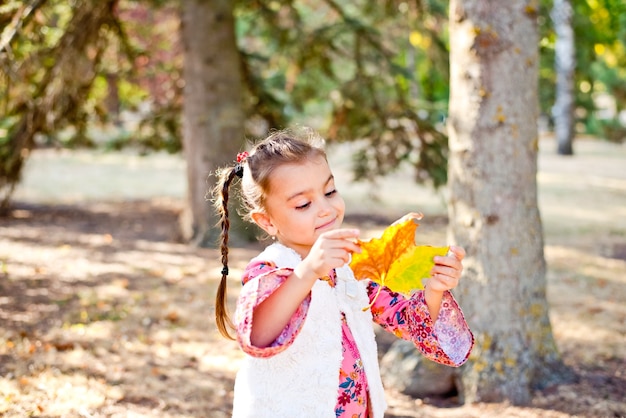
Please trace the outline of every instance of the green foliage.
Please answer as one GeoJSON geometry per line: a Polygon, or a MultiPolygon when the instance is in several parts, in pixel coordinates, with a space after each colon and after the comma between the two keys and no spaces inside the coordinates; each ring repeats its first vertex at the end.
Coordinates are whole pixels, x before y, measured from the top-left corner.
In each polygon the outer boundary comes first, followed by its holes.
{"type": "MultiPolygon", "coordinates": [[[[605,94],[614,99],[617,112],[626,108],[626,3],[622,0],[571,0],[574,9],[573,26],[576,42],[576,55],[577,65],[575,74],[577,117],[587,133],[603,135],[602,124],[610,125],[619,124],[616,120],[598,121],[598,116],[596,111],[598,94],[605,94]]],[[[541,55],[540,78],[540,100],[542,112],[549,115],[554,100],[555,77],[554,70],[554,45],[555,37],[549,15],[552,2],[544,2],[539,20],[541,37],[540,48],[541,55]]]]}
{"type": "Polygon", "coordinates": [[[144,149],[165,149],[175,152],[180,150],[179,118],[182,56],[179,49],[172,48],[177,39],[178,21],[175,8],[171,7],[163,13],[160,9],[150,9],[138,2],[113,0],[79,0],[71,2],[50,0],[25,2],[12,1],[0,7],[0,22],[4,22],[0,48],[0,93],[0,103],[3,113],[0,147],[0,194],[5,205],[19,177],[23,163],[30,149],[38,145],[69,147],[97,146],[103,141],[111,147],[132,145],[144,149]],[[132,112],[135,119],[132,136],[123,129],[111,130],[110,126],[121,127],[121,117],[132,112]],[[102,132],[112,132],[113,136],[103,137],[102,132]]]}
{"type": "Polygon", "coordinates": [[[419,10],[402,2],[353,2],[345,6],[332,1],[316,3],[289,1],[240,2],[237,12],[237,34],[245,59],[243,65],[249,92],[252,96],[249,114],[263,118],[273,127],[314,119],[327,138],[340,141],[365,140],[366,145],[354,159],[355,178],[370,179],[389,173],[406,161],[415,167],[417,181],[431,181],[436,187],[446,182],[447,138],[436,126],[446,115],[439,110],[447,108],[447,51],[441,29],[447,17],[444,6],[429,14],[420,14],[431,7],[418,2],[419,10]],[[409,40],[411,33],[424,32],[422,44],[412,44],[409,40]],[[306,110],[314,108],[318,113],[311,115],[306,110]],[[328,102],[326,107],[314,104],[328,102]]]}
{"type": "Polygon", "coordinates": [[[86,0],[70,3],[52,0],[47,2],[41,1],[10,3],[0,10],[0,19],[10,22],[3,28],[0,47],[0,66],[3,70],[3,76],[0,81],[4,94],[0,98],[0,105],[4,110],[3,124],[7,125],[5,138],[2,142],[0,152],[2,159],[0,166],[0,193],[4,195],[2,201],[6,204],[15,184],[19,179],[24,160],[33,147],[37,136],[48,136],[71,125],[76,128],[76,143],[89,143],[85,136],[87,117],[84,106],[102,53],[100,29],[108,22],[115,0],[95,2],[86,0]]]}
{"type": "MultiPolygon", "coordinates": [[[[380,4],[364,1],[344,5],[328,0],[323,2],[258,0],[238,3],[236,10],[237,30],[247,93],[246,110],[250,120],[264,120],[268,127],[280,127],[315,120],[330,140],[367,140],[379,145],[355,160],[356,178],[367,179],[390,172],[405,160],[415,166],[419,182],[431,179],[436,186],[445,183],[446,137],[434,126],[444,118],[447,99],[447,53],[440,29],[446,18],[445,3],[435,1],[410,3],[388,1],[380,4]],[[409,42],[409,34],[423,31],[432,42],[414,45],[409,42]]],[[[57,114],[51,124],[39,124],[35,132],[46,144],[68,147],[97,145],[102,139],[92,137],[93,128],[111,132],[108,126],[122,126],[122,116],[130,112],[139,119],[133,127],[116,129],[103,145],[115,149],[132,146],[145,150],[155,149],[180,150],[180,129],[182,53],[178,36],[178,16],[175,2],[163,1],[118,1],[115,12],[101,29],[88,28],[99,35],[94,74],[81,89],[87,92],[74,99],[75,107],[71,115],[57,114]],[[68,137],[59,133],[70,126],[75,134],[68,137]]],[[[61,41],[71,28],[70,23],[80,8],[94,7],[87,1],[72,2],[50,1],[39,3],[39,18],[32,24],[25,22],[11,46],[19,64],[20,81],[12,84],[4,103],[12,110],[6,114],[25,115],[17,96],[34,103],[47,87],[46,75],[58,65],[61,41]]],[[[24,9],[17,3],[13,3],[12,14],[24,9]]]]}
{"type": "MultiPolygon", "coordinates": [[[[448,92],[448,2],[441,0],[420,0],[408,2],[398,0],[339,2],[332,0],[256,0],[235,2],[236,30],[246,91],[244,106],[250,122],[248,136],[261,135],[259,127],[281,128],[293,124],[313,125],[334,141],[358,141],[353,170],[357,179],[370,179],[390,173],[404,163],[414,165],[416,180],[439,186],[446,183],[447,139],[441,128],[447,114],[448,92]]],[[[176,152],[181,149],[180,125],[183,53],[179,37],[178,2],[167,0],[79,0],[71,2],[56,0],[23,2],[11,0],[0,6],[0,25],[3,29],[0,48],[0,105],[3,117],[0,121],[0,192],[7,196],[18,179],[23,160],[37,143],[67,147],[103,145],[115,149],[132,146],[146,152],[156,148],[176,152]],[[88,19],[104,6],[111,9],[96,21],[88,19]],[[82,42],[69,42],[71,36],[82,42]]],[[[573,0],[577,50],[576,91],[577,116],[587,131],[609,136],[621,130],[617,119],[600,120],[595,109],[599,92],[615,100],[618,113],[626,107],[626,4],[621,0],[573,0]]],[[[543,1],[538,20],[540,31],[540,97],[542,113],[549,114],[554,100],[554,35],[549,15],[551,1],[543,1]]]]}

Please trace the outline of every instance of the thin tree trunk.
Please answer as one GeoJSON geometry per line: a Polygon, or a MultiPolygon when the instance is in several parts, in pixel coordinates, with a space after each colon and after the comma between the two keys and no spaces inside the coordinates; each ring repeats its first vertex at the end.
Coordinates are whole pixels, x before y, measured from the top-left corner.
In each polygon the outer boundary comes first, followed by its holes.
{"type": "Polygon", "coordinates": [[[555,52],[556,96],[552,110],[558,155],[573,155],[573,142],[575,131],[574,106],[574,73],[576,64],[575,51],[575,37],[572,25],[572,18],[573,10],[569,0],[554,0],[551,15],[556,33],[555,52]]]}
{"type": "Polygon", "coordinates": [[[450,9],[451,82],[449,134],[450,241],[462,245],[467,251],[465,277],[456,292],[477,341],[469,362],[461,370],[462,394],[466,402],[507,400],[515,404],[524,404],[530,401],[533,388],[559,379],[563,369],[552,334],[546,295],[546,269],[543,251],[543,235],[537,199],[538,103],[538,36],[535,3],[524,0],[497,2],[478,0],[451,0],[450,9]]]}
{"type": "Polygon", "coordinates": [[[215,179],[209,176],[218,168],[234,160],[244,141],[244,114],[242,106],[242,79],[234,26],[233,3],[228,0],[185,0],[182,4],[182,35],[185,51],[184,74],[183,136],[184,152],[187,164],[188,190],[188,207],[181,220],[183,237],[200,245],[214,245],[218,233],[213,227],[217,222],[207,195],[215,179]]]}

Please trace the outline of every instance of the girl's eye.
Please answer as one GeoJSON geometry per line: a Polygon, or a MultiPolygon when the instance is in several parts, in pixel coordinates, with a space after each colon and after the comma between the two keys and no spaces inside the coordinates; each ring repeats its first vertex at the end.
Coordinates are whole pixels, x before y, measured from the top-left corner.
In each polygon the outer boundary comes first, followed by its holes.
{"type": "Polygon", "coordinates": [[[295,209],[297,210],[301,210],[305,209],[310,206],[311,203],[309,202],[306,203],[298,206],[297,205],[295,209]]]}
{"type": "Polygon", "coordinates": [[[330,191],[325,194],[326,197],[330,197],[337,193],[337,191],[338,190],[334,189],[330,191]]]}

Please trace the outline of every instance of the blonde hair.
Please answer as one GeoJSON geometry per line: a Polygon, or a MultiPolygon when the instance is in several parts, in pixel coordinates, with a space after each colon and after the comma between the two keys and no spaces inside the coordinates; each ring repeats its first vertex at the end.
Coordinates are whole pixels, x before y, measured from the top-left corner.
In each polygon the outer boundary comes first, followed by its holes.
{"type": "Polygon", "coordinates": [[[264,210],[266,197],[270,191],[270,184],[271,176],[275,169],[285,164],[297,164],[316,157],[326,158],[326,154],[323,148],[323,140],[317,134],[310,130],[299,132],[289,130],[275,131],[264,139],[254,145],[248,156],[241,162],[234,166],[227,167],[218,171],[218,180],[213,192],[215,209],[219,213],[221,229],[221,241],[220,246],[223,269],[216,296],[216,320],[217,328],[224,337],[233,339],[228,329],[235,329],[226,309],[228,264],[228,246],[230,222],[228,205],[230,187],[235,179],[241,175],[241,202],[243,207],[239,214],[246,220],[252,222],[251,213],[260,210],[264,210]]]}

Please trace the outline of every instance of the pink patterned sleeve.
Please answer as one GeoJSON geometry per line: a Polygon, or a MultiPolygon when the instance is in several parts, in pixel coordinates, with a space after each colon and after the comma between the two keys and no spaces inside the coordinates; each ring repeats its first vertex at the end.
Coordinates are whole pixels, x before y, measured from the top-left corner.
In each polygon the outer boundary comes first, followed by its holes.
{"type": "Polygon", "coordinates": [[[291,268],[277,268],[275,264],[271,262],[256,261],[249,264],[244,271],[243,284],[237,303],[235,315],[235,322],[238,342],[244,352],[255,357],[270,357],[283,351],[290,346],[298,335],[307,313],[310,302],[310,296],[303,301],[281,333],[273,343],[266,347],[255,347],[250,341],[253,313],[254,309],[277,289],[293,273],[291,268]]]}
{"type": "Polygon", "coordinates": [[[378,284],[371,281],[368,285],[368,294],[373,304],[371,309],[374,321],[388,331],[405,340],[412,341],[422,354],[429,359],[442,364],[456,367],[465,363],[468,358],[474,343],[474,338],[456,301],[449,291],[445,292],[437,321],[433,324],[424,296],[424,291],[418,291],[408,298],[385,287],[381,287],[379,296],[374,300],[379,288],[378,284]]]}

